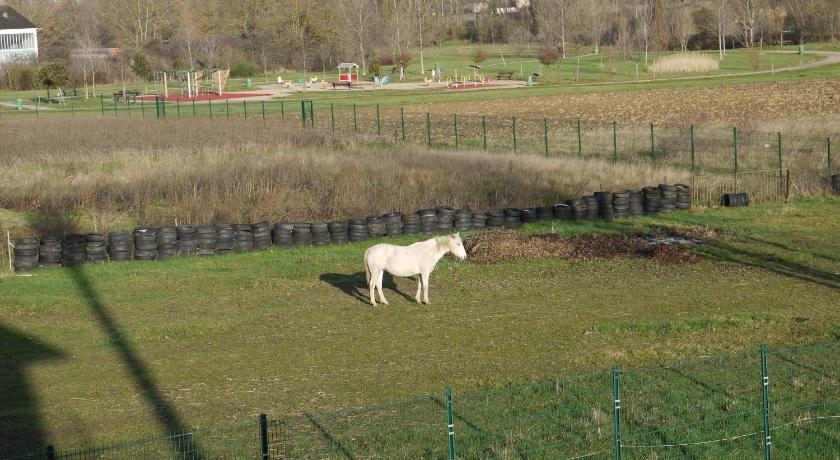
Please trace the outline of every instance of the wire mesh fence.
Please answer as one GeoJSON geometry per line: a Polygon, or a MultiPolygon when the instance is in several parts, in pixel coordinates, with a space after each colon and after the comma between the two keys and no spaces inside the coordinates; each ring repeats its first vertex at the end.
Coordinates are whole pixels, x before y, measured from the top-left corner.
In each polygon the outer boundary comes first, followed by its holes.
{"type": "Polygon", "coordinates": [[[786,459],[835,458],[840,454],[840,378],[836,358],[840,350],[840,341],[794,348],[760,349],[681,362],[666,366],[624,371],[615,366],[612,370],[567,376],[528,384],[462,394],[453,393],[449,388],[437,395],[424,395],[407,400],[328,413],[307,413],[294,417],[270,419],[264,415],[252,420],[158,438],[90,448],[63,450],[51,448],[10,459],[147,459],[273,459],[422,458],[437,459],[518,458],[545,459],[754,458],[775,456],[786,459]]]}

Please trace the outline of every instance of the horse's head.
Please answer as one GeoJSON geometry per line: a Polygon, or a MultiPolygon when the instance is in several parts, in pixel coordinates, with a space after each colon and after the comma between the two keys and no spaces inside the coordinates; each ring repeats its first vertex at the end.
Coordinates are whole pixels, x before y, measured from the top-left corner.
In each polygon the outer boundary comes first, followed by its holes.
{"type": "Polygon", "coordinates": [[[461,238],[458,232],[455,234],[449,236],[449,250],[457,257],[462,260],[464,260],[467,258],[467,254],[461,238]]]}

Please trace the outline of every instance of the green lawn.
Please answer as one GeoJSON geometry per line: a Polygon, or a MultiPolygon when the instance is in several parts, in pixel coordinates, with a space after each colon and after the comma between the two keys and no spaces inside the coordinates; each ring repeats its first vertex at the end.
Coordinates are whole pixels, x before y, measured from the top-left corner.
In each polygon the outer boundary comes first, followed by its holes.
{"type": "MultiPolygon", "coordinates": [[[[0,389],[6,397],[0,404],[2,443],[12,454],[49,441],[65,448],[161,435],[187,427],[220,425],[266,412],[273,418],[312,414],[337,435],[393,419],[407,424],[424,411],[440,412],[436,403],[414,411],[412,403],[365,413],[379,415],[366,421],[324,415],[324,411],[427,394],[441,395],[445,385],[454,387],[465,422],[507,423],[491,407],[541,411],[527,394],[558,390],[554,383],[507,392],[493,403],[471,392],[607,368],[614,363],[629,369],[754,348],[764,341],[772,347],[840,339],[840,220],[836,219],[840,198],[830,197],[740,209],[694,210],[673,215],[609,223],[545,222],[526,226],[523,232],[572,234],[590,232],[645,231],[654,226],[704,226],[724,230],[721,242],[698,249],[706,258],[697,264],[666,264],[640,259],[574,262],[553,259],[481,265],[444,259],[432,277],[431,306],[413,304],[414,281],[401,278],[385,285],[391,306],[371,308],[364,300],[361,259],[365,244],[142,263],[111,264],[73,269],[37,270],[32,277],[0,276],[0,320],[3,341],[0,389]]],[[[755,400],[746,382],[758,371],[738,363],[758,363],[752,352],[727,358],[725,365],[703,364],[685,372],[697,381],[668,380],[668,396],[655,373],[629,375],[628,432],[643,437],[644,430],[677,425],[694,414],[684,395],[702,396],[709,385],[755,400]],[[732,373],[705,382],[703,375],[725,368],[732,373]],[[644,410],[639,401],[660,401],[644,410]]],[[[563,379],[562,388],[577,388],[581,397],[563,391],[570,412],[554,408],[571,422],[609,429],[611,417],[609,374],[563,379]]],[[[392,456],[439,457],[440,449],[421,454],[428,439],[421,436],[386,441],[392,456]]],[[[495,446],[499,439],[463,428],[464,442],[478,453],[485,441],[495,446]]],[[[363,456],[377,451],[375,437],[347,440],[363,456]]],[[[292,423],[288,429],[300,435],[300,447],[318,436],[292,423]]],[[[709,395],[697,407],[720,411],[719,400],[709,395]]],[[[727,430],[716,424],[713,431],[690,431],[698,440],[727,430]]],[[[836,380],[825,388],[827,399],[838,399],[836,380]]],[[[337,459],[339,451],[309,456],[337,459]]],[[[826,365],[823,356],[811,364],[826,365]]]]}

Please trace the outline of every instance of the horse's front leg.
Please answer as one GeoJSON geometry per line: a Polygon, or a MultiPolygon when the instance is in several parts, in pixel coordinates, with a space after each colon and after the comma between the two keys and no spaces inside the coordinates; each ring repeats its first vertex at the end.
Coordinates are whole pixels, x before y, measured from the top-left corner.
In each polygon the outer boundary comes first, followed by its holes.
{"type": "Polygon", "coordinates": [[[418,274],[417,277],[417,292],[415,296],[415,299],[418,304],[422,303],[421,295],[422,293],[422,278],[420,274],[418,274]]]}
{"type": "Polygon", "coordinates": [[[423,300],[426,305],[430,304],[428,296],[429,282],[430,273],[426,272],[425,272],[421,274],[421,276],[423,287],[423,300]]]}

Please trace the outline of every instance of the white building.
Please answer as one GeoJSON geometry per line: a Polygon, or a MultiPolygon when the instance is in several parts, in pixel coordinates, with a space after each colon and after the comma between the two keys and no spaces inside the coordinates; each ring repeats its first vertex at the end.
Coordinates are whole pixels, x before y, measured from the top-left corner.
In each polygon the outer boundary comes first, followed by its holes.
{"type": "Polygon", "coordinates": [[[0,65],[10,62],[33,61],[37,59],[38,55],[38,50],[37,29],[34,24],[20,14],[8,5],[0,4],[0,65]]]}

